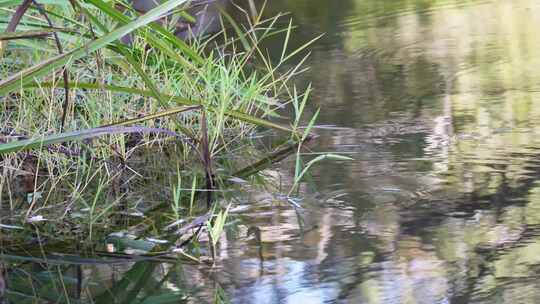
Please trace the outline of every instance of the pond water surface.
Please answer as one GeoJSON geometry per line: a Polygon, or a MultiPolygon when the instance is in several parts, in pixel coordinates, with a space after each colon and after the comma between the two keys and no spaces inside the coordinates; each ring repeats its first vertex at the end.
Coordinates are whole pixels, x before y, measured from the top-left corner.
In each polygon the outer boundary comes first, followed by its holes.
{"type": "MultiPolygon", "coordinates": [[[[290,207],[252,215],[262,232],[262,262],[257,249],[233,240],[223,250],[222,267],[214,276],[238,303],[540,303],[540,32],[540,1],[528,0],[469,1],[389,0],[275,0],[268,4],[270,13],[289,12],[299,27],[294,38],[300,43],[322,33],[326,35],[315,44],[307,64],[311,69],[299,81],[313,85],[312,106],[321,108],[319,136],[312,150],[342,152],[354,157],[352,162],[323,162],[313,169],[313,187],[305,187],[300,219],[290,207]]],[[[292,162],[280,165],[282,175],[293,176],[292,162]]]]}

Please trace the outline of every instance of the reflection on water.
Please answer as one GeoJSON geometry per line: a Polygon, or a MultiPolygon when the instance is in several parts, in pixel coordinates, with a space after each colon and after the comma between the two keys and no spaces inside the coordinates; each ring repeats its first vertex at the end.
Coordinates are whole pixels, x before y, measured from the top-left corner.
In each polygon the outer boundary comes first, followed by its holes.
{"type": "MultiPolygon", "coordinates": [[[[312,68],[297,83],[313,82],[312,111],[321,106],[319,137],[313,149],[350,153],[356,160],[343,163],[322,163],[313,170],[313,186],[303,185],[299,211],[255,191],[244,200],[245,210],[235,216],[226,237],[222,238],[216,268],[152,263],[138,265],[135,270],[128,265],[83,265],[78,270],[86,290],[113,286],[127,272],[136,279],[138,275],[149,278],[144,291],[152,295],[142,303],[158,303],[161,292],[172,292],[177,296],[188,290],[195,290],[186,298],[188,302],[212,301],[215,289],[223,288],[234,303],[540,303],[540,63],[540,1],[530,0],[459,1],[453,0],[275,0],[268,3],[268,14],[287,11],[300,26],[293,44],[308,40],[322,32],[327,33],[313,49],[308,65],[312,68]]],[[[287,184],[294,174],[292,162],[285,162],[267,174],[279,177],[280,183],[287,184]]],[[[276,43],[277,57],[282,53],[276,43]]]]}
{"type": "MultiPolygon", "coordinates": [[[[217,279],[232,295],[233,302],[242,303],[503,303],[539,303],[540,229],[540,103],[540,2],[531,0],[505,1],[366,1],[282,0],[269,3],[271,12],[290,11],[295,21],[301,24],[298,34],[305,40],[321,32],[327,33],[314,49],[309,62],[311,69],[299,82],[312,82],[315,89],[312,100],[315,106],[323,109],[319,123],[336,127],[318,129],[317,150],[350,152],[355,159],[352,163],[323,163],[313,170],[316,190],[307,188],[300,217],[289,209],[270,208],[275,212],[250,215],[261,228],[263,262],[259,263],[257,249],[242,240],[230,240],[217,279]]],[[[285,163],[280,170],[283,176],[291,176],[291,163],[285,163]]]]}

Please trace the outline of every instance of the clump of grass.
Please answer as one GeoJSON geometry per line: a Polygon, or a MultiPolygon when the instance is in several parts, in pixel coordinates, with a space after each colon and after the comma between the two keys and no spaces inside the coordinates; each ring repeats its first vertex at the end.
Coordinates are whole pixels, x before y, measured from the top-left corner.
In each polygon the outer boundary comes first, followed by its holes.
{"type": "Polygon", "coordinates": [[[292,28],[274,29],[279,16],[267,19],[257,16],[250,18],[244,29],[224,12],[221,23],[230,24],[234,34],[227,30],[187,43],[170,34],[166,27],[153,22],[175,7],[182,9],[187,1],[169,0],[143,16],[130,18],[102,0],[74,1],[36,8],[30,5],[23,9],[19,7],[0,6],[0,19],[7,21],[15,14],[24,14],[16,29],[10,27],[9,44],[3,43],[3,60],[0,64],[0,155],[4,173],[0,179],[0,208],[7,211],[0,222],[31,230],[40,222],[40,232],[54,239],[56,228],[63,227],[65,233],[91,240],[101,239],[113,229],[125,229],[140,235],[152,233],[151,229],[209,212],[208,224],[199,224],[198,233],[204,226],[209,227],[213,242],[217,241],[227,213],[214,208],[207,211],[215,197],[216,186],[235,173],[221,161],[238,153],[238,146],[258,128],[272,129],[297,142],[305,140],[308,132],[302,133],[298,130],[299,118],[305,104],[295,108],[297,119],[292,123],[275,123],[280,119],[279,110],[298,98],[290,89],[289,80],[302,71],[301,64],[282,70],[289,59],[307,48],[311,42],[299,49],[285,53],[292,28]],[[284,51],[278,63],[272,63],[260,45],[275,34],[284,34],[284,51]],[[132,46],[123,45],[118,39],[130,33],[136,36],[132,46]],[[165,202],[173,214],[159,215],[165,202]],[[52,37],[35,39],[53,31],[59,40],[52,37]],[[203,199],[201,193],[206,194],[206,204],[196,204],[203,199]],[[166,187],[176,180],[172,191],[166,187]],[[137,225],[146,221],[144,230],[137,225]],[[181,185],[192,185],[182,190],[181,185]]]}
{"type": "MultiPolygon", "coordinates": [[[[221,23],[230,25],[230,29],[188,42],[177,39],[167,29],[174,26],[151,23],[175,6],[184,17],[185,0],[171,0],[142,16],[128,17],[103,0],[71,1],[51,1],[39,9],[32,0],[23,0],[22,6],[12,7],[11,1],[0,4],[0,29],[18,14],[22,22],[6,26],[11,33],[0,34],[3,59],[0,63],[0,229],[9,231],[0,235],[2,259],[30,261],[45,265],[52,275],[38,282],[39,272],[32,269],[18,271],[17,262],[6,264],[12,300],[77,302],[82,297],[94,303],[178,301],[185,298],[184,290],[174,291],[158,289],[168,276],[179,276],[180,266],[170,268],[159,283],[144,289],[157,265],[146,261],[203,263],[206,252],[215,260],[232,202],[226,191],[234,180],[244,180],[296,151],[298,156],[291,195],[311,166],[322,159],[339,157],[328,155],[318,156],[304,166],[300,157],[301,143],[308,139],[315,119],[303,116],[309,92],[300,93],[288,82],[303,71],[301,64],[289,65],[289,60],[304,51],[313,41],[296,50],[287,48],[293,25],[283,29],[274,28],[280,16],[264,19],[261,15],[249,16],[243,26],[223,11],[221,23]],[[93,292],[83,286],[82,266],[122,260],[134,263],[109,290],[93,292]],[[251,137],[264,128],[280,134],[278,142],[267,155],[252,143],[251,137]],[[265,39],[283,34],[283,51],[277,63],[270,60],[261,46],[265,39]],[[48,265],[50,261],[76,265],[77,278],[64,273],[68,267],[48,265]],[[294,118],[289,121],[280,117],[280,109],[292,104],[294,118]],[[135,36],[130,47],[119,42],[118,38],[130,33],[135,36]],[[196,241],[204,231],[208,237],[208,251],[196,241]],[[122,248],[139,251],[125,255],[122,248]],[[69,254],[50,256],[49,252],[69,254]],[[300,127],[303,121],[309,122],[307,127],[300,127]],[[175,253],[172,259],[163,255],[175,253]]],[[[217,287],[214,302],[227,302],[225,292],[217,287]]]]}

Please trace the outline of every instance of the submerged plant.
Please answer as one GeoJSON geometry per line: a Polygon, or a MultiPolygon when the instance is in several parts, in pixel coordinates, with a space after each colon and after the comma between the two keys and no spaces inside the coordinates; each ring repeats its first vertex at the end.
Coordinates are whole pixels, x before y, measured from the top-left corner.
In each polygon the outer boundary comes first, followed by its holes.
{"type": "MultiPolygon", "coordinates": [[[[294,118],[293,129],[294,131],[293,136],[301,134],[301,137],[298,141],[295,163],[295,170],[293,183],[287,195],[288,202],[295,202],[290,197],[293,192],[297,189],[300,183],[311,167],[317,163],[326,159],[335,160],[353,160],[349,157],[330,153],[322,153],[303,165],[301,154],[303,144],[308,138],[315,123],[320,113],[320,109],[318,109],[309,121],[306,127],[304,127],[302,132],[299,132],[299,125],[302,120],[302,115],[306,106],[309,93],[312,87],[308,85],[308,89],[304,92],[304,96],[300,97],[297,93],[296,88],[294,90],[294,94],[292,99],[292,103],[294,108],[294,118]]],[[[296,203],[293,203],[297,208],[296,203]]]]}

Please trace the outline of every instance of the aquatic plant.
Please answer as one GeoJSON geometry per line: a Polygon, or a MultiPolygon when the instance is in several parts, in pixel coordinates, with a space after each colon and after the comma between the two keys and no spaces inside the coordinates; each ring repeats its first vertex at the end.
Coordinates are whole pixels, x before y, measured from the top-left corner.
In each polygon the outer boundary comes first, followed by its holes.
{"type": "MultiPolygon", "coordinates": [[[[77,263],[95,259],[92,264],[108,259],[137,262],[111,290],[91,297],[97,302],[110,303],[112,298],[129,302],[141,292],[138,283],[126,290],[127,283],[145,279],[154,269],[147,262],[173,254],[186,263],[204,263],[205,251],[196,240],[207,231],[209,251],[214,258],[228,216],[229,202],[223,190],[235,184],[231,180],[246,179],[293,152],[308,138],[314,118],[306,129],[300,126],[309,91],[304,93],[299,105],[297,92],[289,83],[302,69],[303,58],[296,64],[288,64],[291,58],[302,54],[315,39],[290,52],[287,43],[294,27],[279,29],[276,25],[282,15],[264,19],[263,15],[249,16],[243,24],[223,10],[220,21],[227,29],[186,42],[171,34],[172,22],[163,24],[154,22],[172,10],[187,16],[188,1],[169,0],[143,15],[116,8],[112,3],[99,0],[41,1],[0,1],[0,27],[5,26],[0,38],[3,59],[0,65],[0,175],[0,229],[9,231],[3,242],[2,257],[9,260],[20,258],[54,260],[54,252],[72,257],[77,263]],[[250,155],[238,150],[254,148],[250,138],[263,129],[272,130],[280,139],[267,155],[259,151],[250,155]],[[284,34],[283,54],[277,63],[270,60],[262,47],[265,40],[284,34]],[[283,108],[290,104],[294,106],[294,122],[283,118],[283,108]],[[119,38],[133,34],[132,45],[123,44],[119,38]],[[136,250],[135,254],[123,254],[122,248],[136,250]]],[[[63,302],[76,302],[66,291],[65,284],[73,278],[62,275],[58,267],[59,276],[45,285],[65,294],[63,302]]],[[[35,297],[55,298],[40,291],[36,294],[18,295],[28,299],[35,297]]],[[[295,177],[294,189],[311,163],[295,177]]],[[[175,293],[172,300],[184,295],[175,293]]]]}

